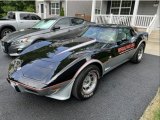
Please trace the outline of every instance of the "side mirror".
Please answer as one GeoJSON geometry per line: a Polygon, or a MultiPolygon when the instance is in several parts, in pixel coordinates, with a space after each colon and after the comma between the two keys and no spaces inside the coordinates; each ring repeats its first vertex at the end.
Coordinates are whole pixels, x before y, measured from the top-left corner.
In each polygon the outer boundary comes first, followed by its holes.
{"type": "Polygon", "coordinates": [[[131,42],[134,42],[136,39],[137,38],[133,36],[131,39],[131,42]]]}
{"type": "Polygon", "coordinates": [[[52,30],[56,30],[60,29],[60,26],[54,26],[52,29],[52,30]]]}

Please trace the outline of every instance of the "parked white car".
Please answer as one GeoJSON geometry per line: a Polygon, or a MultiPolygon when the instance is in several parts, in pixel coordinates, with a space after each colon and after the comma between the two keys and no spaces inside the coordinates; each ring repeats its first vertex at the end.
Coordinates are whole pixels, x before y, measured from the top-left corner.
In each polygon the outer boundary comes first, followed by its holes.
{"type": "Polygon", "coordinates": [[[8,33],[18,30],[29,28],[31,27],[40,20],[42,19],[35,13],[29,12],[15,11],[11,11],[7,13],[7,16],[1,19],[0,20],[0,38],[2,38],[8,34],[8,33]]]}

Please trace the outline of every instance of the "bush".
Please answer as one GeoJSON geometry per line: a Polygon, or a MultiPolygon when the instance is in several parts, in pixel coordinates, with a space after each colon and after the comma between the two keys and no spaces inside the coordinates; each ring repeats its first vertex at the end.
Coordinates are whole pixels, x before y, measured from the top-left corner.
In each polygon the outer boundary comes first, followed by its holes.
{"type": "Polygon", "coordinates": [[[64,16],[64,11],[63,6],[60,10],[60,16],[64,16]]]}
{"type": "Polygon", "coordinates": [[[7,12],[10,11],[22,11],[35,12],[35,1],[11,1],[7,0],[9,1],[5,0],[7,1],[0,1],[0,7],[1,5],[0,10],[0,17],[6,16],[7,12]]]}

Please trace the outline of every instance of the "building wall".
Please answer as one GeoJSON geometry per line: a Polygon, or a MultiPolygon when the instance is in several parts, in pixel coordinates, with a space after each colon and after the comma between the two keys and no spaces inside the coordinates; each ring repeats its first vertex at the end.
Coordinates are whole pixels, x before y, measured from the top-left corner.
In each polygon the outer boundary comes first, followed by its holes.
{"type": "Polygon", "coordinates": [[[68,8],[67,12],[67,16],[75,16],[76,13],[84,14],[89,15],[91,15],[92,3],[92,1],[91,0],[87,1],[82,1],[84,0],[80,1],[72,0],[74,1],[68,1],[68,5],[67,10],[68,8]]]}
{"type": "Polygon", "coordinates": [[[102,14],[106,14],[107,8],[107,1],[103,1],[102,4],[102,14]]]}
{"type": "MultiPolygon", "coordinates": [[[[102,1],[102,6],[101,14],[106,14],[107,6],[107,1],[102,1]]],[[[101,1],[99,0],[97,0],[96,3],[96,9],[101,9],[101,1]]]]}
{"type": "Polygon", "coordinates": [[[157,11],[157,18],[155,22],[155,26],[153,27],[160,29],[160,1],[159,4],[157,11]]]}
{"type": "Polygon", "coordinates": [[[138,14],[141,15],[155,15],[157,12],[157,7],[153,7],[154,2],[152,1],[140,1],[139,3],[138,14]]]}

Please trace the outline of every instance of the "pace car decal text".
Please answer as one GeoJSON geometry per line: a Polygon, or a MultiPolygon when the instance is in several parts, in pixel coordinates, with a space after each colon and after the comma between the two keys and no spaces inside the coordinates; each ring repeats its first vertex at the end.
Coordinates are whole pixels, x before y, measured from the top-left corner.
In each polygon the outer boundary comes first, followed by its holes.
{"type": "Polygon", "coordinates": [[[131,44],[126,45],[122,47],[118,48],[118,53],[122,54],[123,53],[130,49],[133,49],[135,47],[135,43],[131,43],[131,44]]]}

